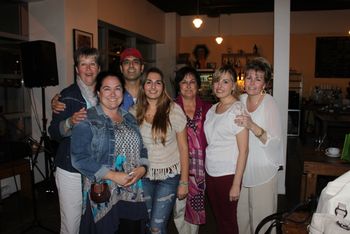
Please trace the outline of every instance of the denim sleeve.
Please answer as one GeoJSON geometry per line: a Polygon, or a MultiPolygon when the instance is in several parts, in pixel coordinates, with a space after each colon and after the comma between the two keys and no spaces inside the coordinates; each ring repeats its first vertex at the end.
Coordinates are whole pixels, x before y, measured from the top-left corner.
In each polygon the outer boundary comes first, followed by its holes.
{"type": "Polygon", "coordinates": [[[85,120],[81,122],[74,127],[72,131],[71,142],[71,158],[73,167],[77,169],[80,173],[87,177],[92,181],[99,181],[106,175],[109,170],[108,168],[96,161],[92,154],[91,146],[91,142],[93,137],[89,122],[85,120]]]}

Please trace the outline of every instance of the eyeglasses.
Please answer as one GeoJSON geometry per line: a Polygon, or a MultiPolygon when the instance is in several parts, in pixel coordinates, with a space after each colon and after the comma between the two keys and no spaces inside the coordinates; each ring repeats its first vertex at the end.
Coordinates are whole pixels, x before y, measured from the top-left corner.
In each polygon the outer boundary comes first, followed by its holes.
{"type": "Polygon", "coordinates": [[[131,60],[125,59],[126,60],[122,61],[122,65],[126,66],[130,66],[132,64],[133,66],[138,65],[138,66],[141,65],[141,61],[139,59],[135,59],[131,60]]]}

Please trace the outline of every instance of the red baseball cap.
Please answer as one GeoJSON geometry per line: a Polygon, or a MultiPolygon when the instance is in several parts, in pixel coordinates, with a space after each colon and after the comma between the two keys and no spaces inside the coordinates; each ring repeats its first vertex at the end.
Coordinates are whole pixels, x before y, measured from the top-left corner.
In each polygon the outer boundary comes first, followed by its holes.
{"type": "Polygon", "coordinates": [[[124,49],[120,56],[120,62],[123,62],[127,57],[132,56],[141,60],[143,60],[141,53],[135,48],[127,48],[125,49],[124,49]]]}

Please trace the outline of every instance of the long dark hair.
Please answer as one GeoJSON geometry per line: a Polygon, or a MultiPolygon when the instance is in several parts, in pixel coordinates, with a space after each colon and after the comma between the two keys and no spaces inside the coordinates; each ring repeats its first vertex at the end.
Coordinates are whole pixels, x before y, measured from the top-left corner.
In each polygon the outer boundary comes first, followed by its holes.
{"type": "Polygon", "coordinates": [[[152,128],[152,137],[155,142],[159,139],[164,146],[165,144],[167,130],[168,126],[172,127],[171,126],[169,115],[172,104],[173,106],[173,101],[167,93],[165,87],[164,76],[161,70],[155,67],[151,67],[144,74],[141,79],[141,86],[139,91],[138,98],[136,105],[136,118],[140,126],[145,119],[145,115],[149,106],[146,95],[145,96],[144,86],[147,80],[148,75],[151,73],[156,73],[160,75],[163,86],[163,90],[160,96],[157,101],[157,110],[153,119],[152,128]]]}

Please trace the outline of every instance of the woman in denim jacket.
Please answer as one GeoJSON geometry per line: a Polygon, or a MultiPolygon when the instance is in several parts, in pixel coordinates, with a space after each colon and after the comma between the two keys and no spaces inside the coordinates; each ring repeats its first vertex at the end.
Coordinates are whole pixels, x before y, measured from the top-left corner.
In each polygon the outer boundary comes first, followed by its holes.
{"type": "Polygon", "coordinates": [[[83,214],[80,227],[80,233],[143,233],[147,214],[146,206],[144,201],[142,184],[140,179],[146,172],[148,166],[147,151],[143,144],[142,138],[138,128],[137,122],[133,116],[121,108],[118,108],[123,98],[123,87],[121,81],[115,74],[108,72],[101,72],[97,77],[95,89],[99,99],[99,105],[88,110],[87,115],[87,119],[78,124],[73,128],[71,140],[72,165],[83,175],[83,214]],[[104,183],[108,184],[111,197],[106,201],[102,202],[94,200],[90,195],[91,185],[95,183],[99,184],[104,183]]]}

